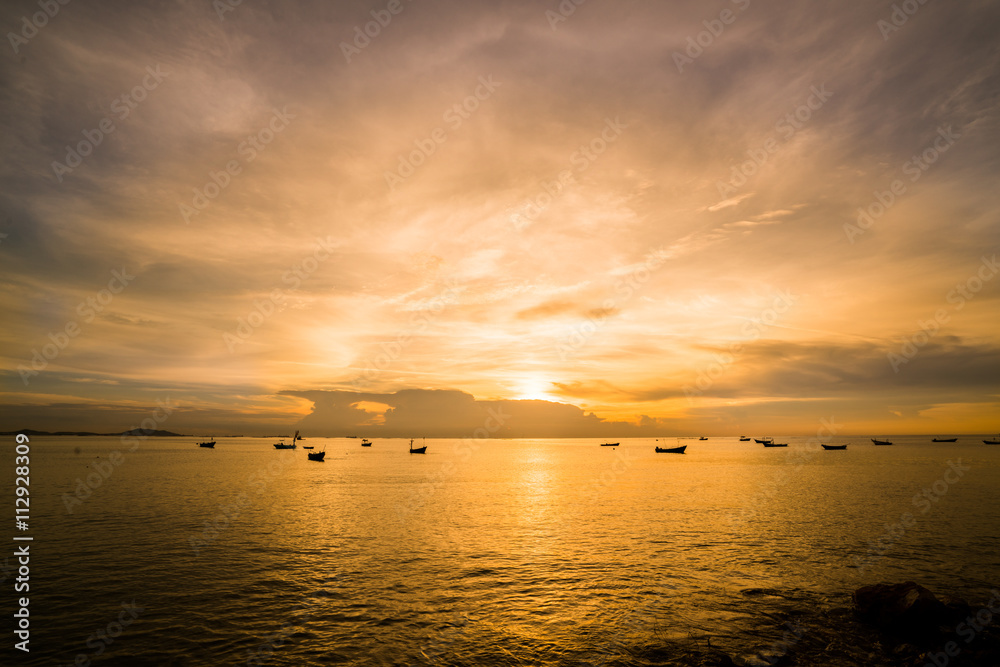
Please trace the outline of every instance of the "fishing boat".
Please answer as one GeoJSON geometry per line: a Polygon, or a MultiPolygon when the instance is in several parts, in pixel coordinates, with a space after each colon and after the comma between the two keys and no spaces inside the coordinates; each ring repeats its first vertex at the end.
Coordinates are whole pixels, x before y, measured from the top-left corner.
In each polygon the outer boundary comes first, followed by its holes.
{"type": "Polygon", "coordinates": [[[957,438],[942,439],[940,438],[934,438],[933,437],[932,442],[938,443],[936,442],[956,442],[957,438]]]}
{"type": "Polygon", "coordinates": [[[413,447],[413,439],[410,440],[409,451],[410,453],[425,454],[426,452],[426,445],[416,448],[413,447]]]}
{"type": "Polygon", "coordinates": [[[885,446],[894,444],[890,441],[886,440],[880,440],[873,438],[872,437],[872,442],[876,445],[885,446]]]}
{"type": "Polygon", "coordinates": [[[274,444],[274,448],[279,450],[290,449],[296,449],[296,441],[299,435],[299,431],[295,431],[292,442],[291,444],[286,444],[282,441],[278,443],[274,444]]]}
{"type": "Polygon", "coordinates": [[[310,449],[308,450],[314,449],[314,446],[303,446],[303,449],[310,449]]]}
{"type": "Polygon", "coordinates": [[[984,438],[983,443],[989,445],[1000,445],[1000,435],[998,435],[996,439],[985,439],[984,438]]]}
{"type": "Polygon", "coordinates": [[[789,443],[774,443],[772,440],[771,442],[767,442],[763,443],[765,448],[766,447],[787,447],[789,443]]]}
{"type": "Polygon", "coordinates": [[[619,445],[621,443],[616,442],[614,443],[603,443],[599,446],[604,447],[615,447],[619,445]]]}
{"type": "Polygon", "coordinates": [[[216,446],[216,442],[213,438],[213,440],[199,443],[197,443],[199,447],[210,448],[214,448],[215,444],[216,446]]]}
{"type": "Polygon", "coordinates": [[[754,438],[754,441],[759,444],[765,444],[763,445],[771,444],[774,442],[773,438],[769,438],[759,439],[754,438]]]}
{"type": "Polygon", "coordinates": [[[747,442],[751,441],[751,438],[746,436],[740,436],[739,441],[742,442],[747,442]]]}
{"type": "Polygon", "coordinates": [[[833,445],[821,444],[822,448],[825,450],[846,450],[847,446],[846,444],[842,445],[833,445]]]}
{"type": "Polygon", "coordinates": [[[700,437],[699,440],[702,441],[706,441],[709,439],[706,437],[700,437]]]}
{"type": "Polygon", "coordinates": [[[686,449],[686,445],[681,446],[670,448],[662,448],[655,445],[655,451],[658,453],[669,453],[684,454],[686,449]]]}
{"type": "Polygon", "coordinates": [[[363,447],[370,447],[372,446],[372,442],[366,438],[362,440],[361,445],[363,447]]]}
{"type": "Polygon", "coordinates": [[[320,462],[324,461],[325,455],[325,449],[324,451],[314,452],[308,452],[307,455],[308,460],[315,461],[320,461],[320,462]]]}

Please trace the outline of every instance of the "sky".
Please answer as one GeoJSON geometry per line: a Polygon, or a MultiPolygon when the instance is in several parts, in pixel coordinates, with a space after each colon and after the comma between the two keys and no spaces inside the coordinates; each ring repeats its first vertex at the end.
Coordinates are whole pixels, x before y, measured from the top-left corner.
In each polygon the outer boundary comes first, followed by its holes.
{"type": "Polygon", "coordinates": [[[35,1],[3,2],[0,77],[4,159],[0,164],[1,429],[124,431],[157,414],[160,429],[190,433],[422,436],[583,437],[767,433],[812,435],[832,421],[841,433],[996,433],[1000,428],[1000,344],[996,253],[1000,245],[999,2],[636,2],[547,2],[190,0],[177,2],[69,2],[45,13],[35,1]]]}

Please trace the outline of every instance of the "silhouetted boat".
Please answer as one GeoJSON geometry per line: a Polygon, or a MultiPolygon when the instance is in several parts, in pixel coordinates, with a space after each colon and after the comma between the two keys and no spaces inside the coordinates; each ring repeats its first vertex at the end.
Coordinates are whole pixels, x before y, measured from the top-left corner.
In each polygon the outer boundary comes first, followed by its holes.
{"type": "Polygon", "coordinates": [[[303,449],[314,449],[314,447],[312,446],[303,446],[303,449]]]}
{"type": "Polygon", "coordinates": [[[326,451],[320,451],[318,452],[308,452],[307,454],[308,460],[316,461],[320,461],[320,462],[324,461],[326,451]]]}
{"type": "Polygon", "coordinates": [[[944,439],[934,438],[933,437],[932,442],[956,442],[957,438],[944,439]]]}
{"type": "Polygon", "coordinates": [[[876,445],[890,445],[894,444],[890,441],[886,440],[880,440],[873,438],[872,437],[872,442],[876,445]]]}
{"type": "Polygon", "coordinates": [[[751,441],[751,438],[749,437],[744,436],[740,436],[739,441],[742,442],[747,442],[751,441]]]}
{"type": "Polygon", "coordinates": [[[700,437],[699,440],[701,441],[705,441],[709,439],[706,437],[700,437]]]}
{"type": "Polygon", "coordinates": [[[621,443],[616,442],[614,443],[603,443],[599,446],[604,447],[615,447],[619,445],[621,443]]]}
{"type": "Polygon", "coordinates": [[[671,453],[684,454],[686,449],[686,445],[672,448],[661,448],[656,445],[655,450],[658,453],[671,453]]]}
{"type": "Polygon", "coordinates": [[[361,445],[363,447],[370,447],[372,446],[372,442],[367,439],[363,439],[361,445]]]}
{"type": "Polygon", "coordinates": [[[286,444],[282,441],[273,445],[275,449],[296,449],[296,440],[298,439],[299,431],[295,431],[292,442],[291,444],[286,444]]]}
{"type": "Polygon", "coordinates": [[[759,444],[769,444],[773,443],[773,438],[769,438],[759,439],[754,438],[754,441],[759,444]]]}
{"type": "Polygon", "coordinates": [[[422,454],[426,453],[426,445],[418,448],[413,448],[413,438],[410,441],[410,447],[409,451],[411,454],[414,453],[422,454]]]}
{"type": "Polygon", "coordinates": [[[789,443],[776,443],[772,442],[768,442],[762,443],[765,447],[787,447],[789,443]]]}
{"type": "Polygon", "coordinates": [[[1000,436],[999,434],[997,439],[985,439],[984,438],[983,443],[989,445],[1000,445],[1000,436]]]}
{"type": "Polygon", "coordinates": [[[209,441],[198,443],[199,448],[200,447],[209,448],[214,448],[215,444],[216,446],[216,440],[211,440],[213,441],[209,441]]]}
{"type": "Polygon", "coordinates": [[[832,445],[822,444],[823,450],[846,450],[847,445],[832,445]]]}

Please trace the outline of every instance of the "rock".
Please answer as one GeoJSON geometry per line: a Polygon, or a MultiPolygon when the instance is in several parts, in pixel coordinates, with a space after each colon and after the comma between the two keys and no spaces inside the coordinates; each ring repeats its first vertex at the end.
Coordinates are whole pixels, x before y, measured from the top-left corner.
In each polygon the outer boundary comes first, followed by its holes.
{"type": "Polygon", "coordinates": [[[898,584],[878,584],[857,589],[853,595],[855,611],[861,620],[872,624],[885,631],[901,634],[917,638],[929,639],[928,635],[936,636],[939,626],[947,625],[956,618],[956,612],[966,603],[951,597],[948,604],[940,600],[929,590],[913,582],[905,582],[898,584]]]}

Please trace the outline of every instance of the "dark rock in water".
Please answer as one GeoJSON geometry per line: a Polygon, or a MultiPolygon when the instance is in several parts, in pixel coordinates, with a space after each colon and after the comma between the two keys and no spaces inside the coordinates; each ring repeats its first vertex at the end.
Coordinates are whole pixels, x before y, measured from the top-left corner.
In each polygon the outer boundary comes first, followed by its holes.
{"type": "Polygon", "coordinates": [[[947,625],[961,616],[960,609],[969,607],[964,601],[953,598],[948,598],[948,604],[939,599],[929,590],[912,581],[898,584],[878,584],[857,589],[853,595],[855,611],[860,620],[873,624],[884,631],[925,639],[927,634],[936,635],[939,627],[947,625]]]}

